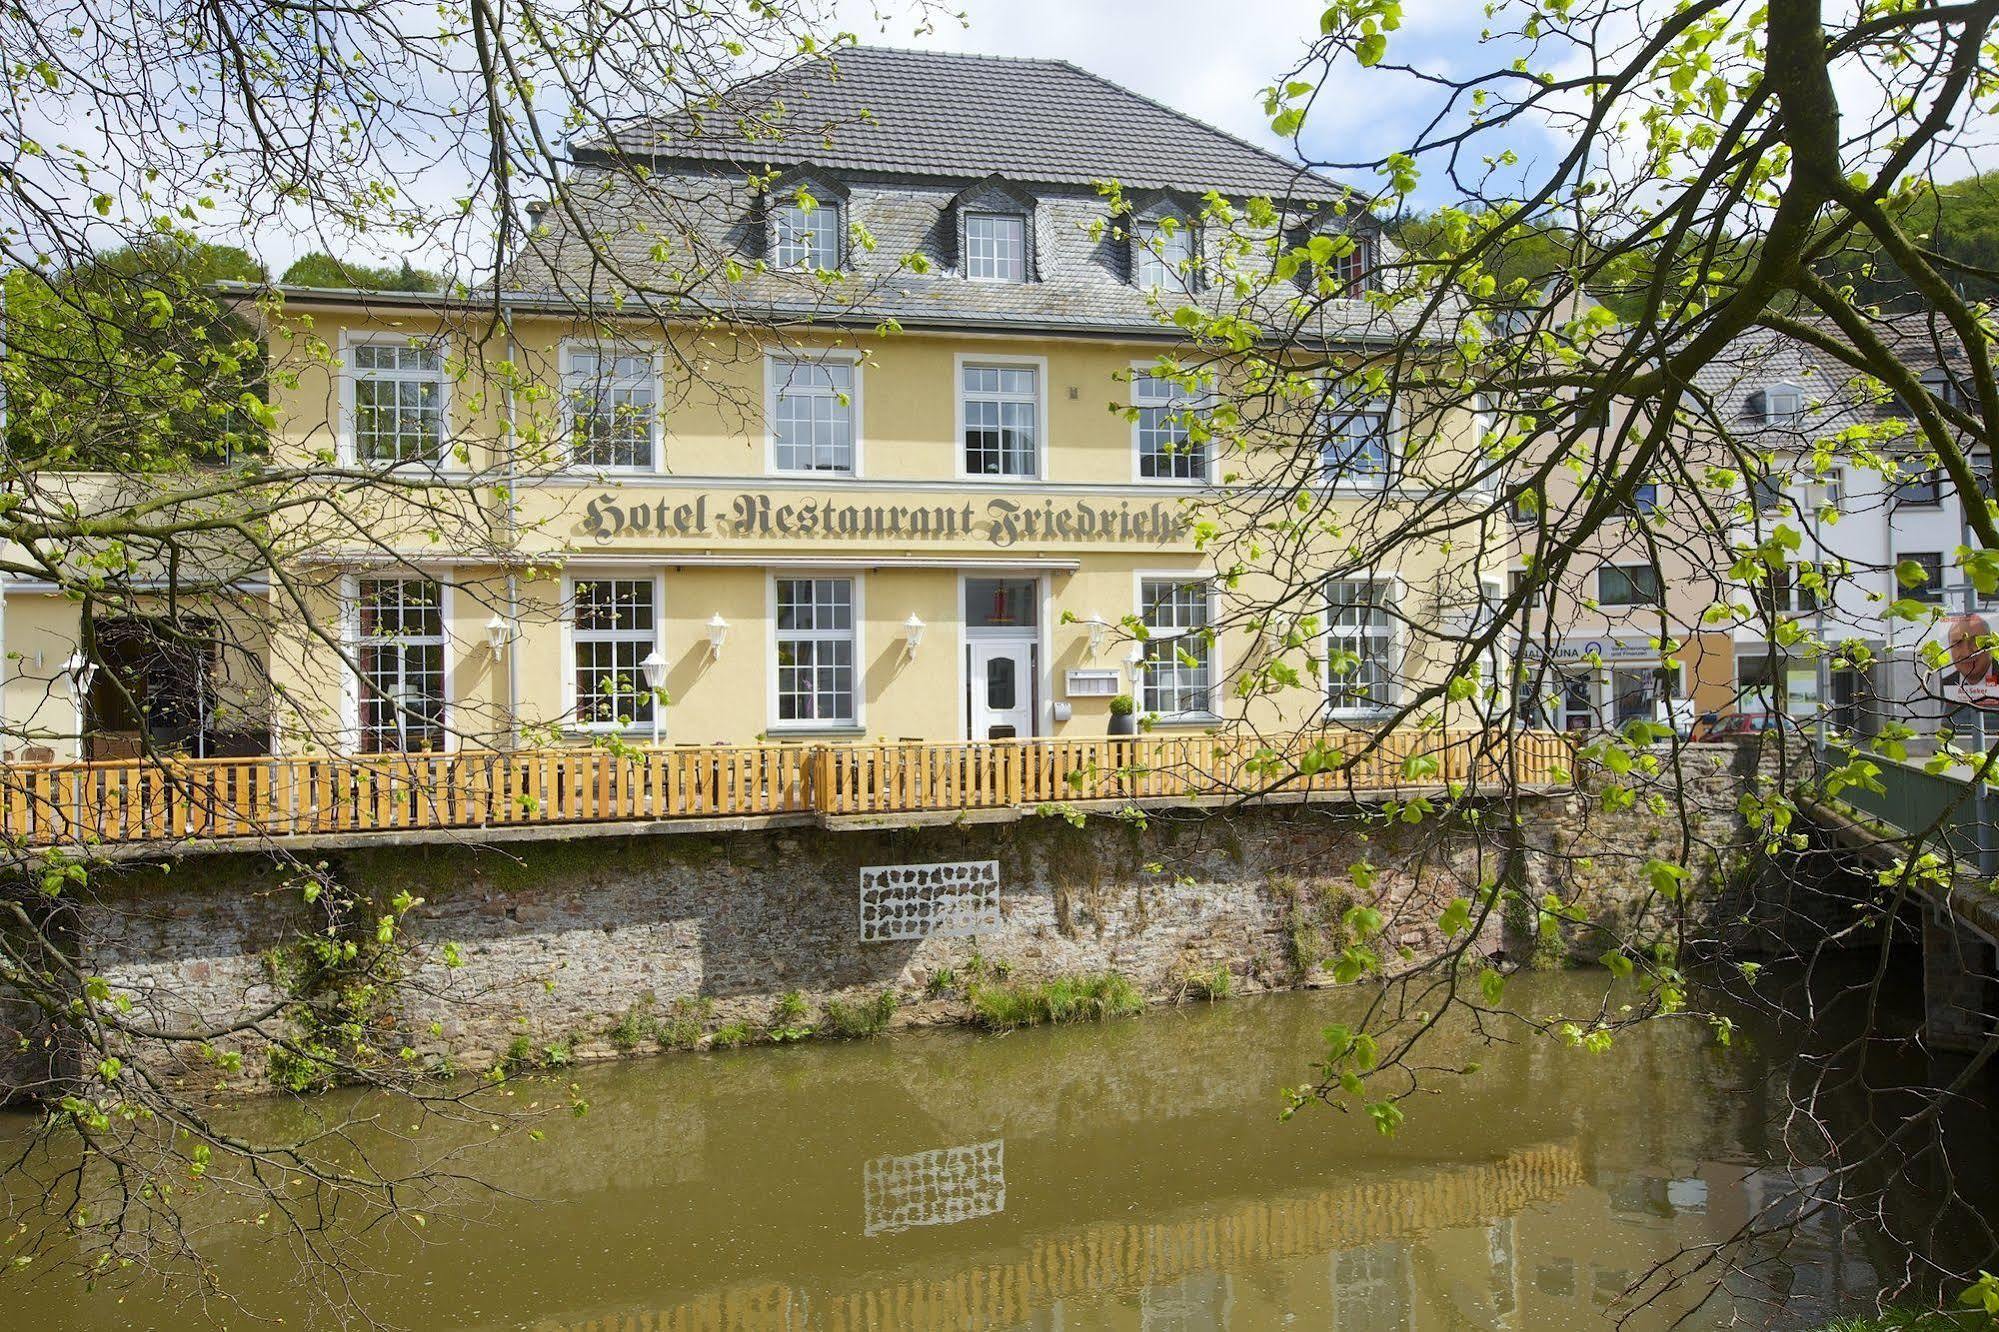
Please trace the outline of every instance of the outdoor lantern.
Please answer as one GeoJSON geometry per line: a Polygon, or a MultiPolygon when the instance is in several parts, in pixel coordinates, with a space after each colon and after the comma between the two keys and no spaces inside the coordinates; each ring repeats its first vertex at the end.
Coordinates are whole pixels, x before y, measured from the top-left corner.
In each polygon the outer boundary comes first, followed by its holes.
{"type": "Polygon", "coordinates": [[[639,664],[648,688],[655,691],[663,686],[667,662],[655,647],[639,664]]]}
{"type": "Polygon", "coordinates": [[[509,621],[496,612],[485,624],[488,645],[493,656],[496,660],[503,654],[512,635],[512,626],[509,621]]]}
{"type": "Polygon", "coordinates": [[[659,692],[664,682],[667,663],[656,646],[639,664],[647,686],[652,695],[650,705],[652,740],[656,746],[660,741],[662,704],[659,692]]]}
{"type": "Polygon", "coordinates": [[[723,646],[730,626],[720,613],[716,612],[711,616],[706,626],[712,657],[718,657],[723,646]]]}
{"type": "Polygon", "coordinates": [[[913,610],[904,622],[907,650],[912,657],[921,644],[926,627],[925,623],[913,610]]]}
{"type": "Polygon", "coordinates": [[[1109,626],[1107,621],[1098,613],[1093,612],[1082,623],[1087,624],[1089,633],[1088,644],[1088,654],[1091,659],[1095,659],[1101,651],[1109,626]]]}
{"type": "Polygon", "coordinates": [[[1127,664],[1132,679],[1135,685],[1142,676],[1145,662],[1145,652],[1142,644],[1136,644],[1132,649],[1127,659],[1127,664]]]}

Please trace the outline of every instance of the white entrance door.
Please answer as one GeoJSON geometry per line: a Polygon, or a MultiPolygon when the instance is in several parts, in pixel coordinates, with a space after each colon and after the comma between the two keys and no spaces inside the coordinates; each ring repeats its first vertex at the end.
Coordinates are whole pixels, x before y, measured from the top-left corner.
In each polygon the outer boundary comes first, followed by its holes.
{"type": "Polygon", "coordinates": [[[973,741],[1000,739],[1031,738],[1034,734],[1034,645],[1032,641],[974,640],[968,646],[968,673],[970,737],[973,741]]]}

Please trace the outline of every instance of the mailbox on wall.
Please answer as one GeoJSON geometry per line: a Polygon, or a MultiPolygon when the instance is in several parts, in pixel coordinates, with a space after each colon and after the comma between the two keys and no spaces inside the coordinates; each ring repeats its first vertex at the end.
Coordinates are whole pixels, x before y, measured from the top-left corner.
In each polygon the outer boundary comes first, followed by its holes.
{"type": "Polygon", "coordinates": [[[1121,674],[1114,668],[1100,669],[1076,669],[1065,672],[1065,692],[1068,697],[1113,697],[1120,692],[1121,674]]]}

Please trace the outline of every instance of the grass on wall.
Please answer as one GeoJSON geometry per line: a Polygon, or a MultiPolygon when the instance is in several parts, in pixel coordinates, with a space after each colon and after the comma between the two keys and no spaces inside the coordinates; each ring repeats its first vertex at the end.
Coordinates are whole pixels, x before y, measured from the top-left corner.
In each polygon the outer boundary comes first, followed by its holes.
{"type": "Polygon", "coordinates": [[[823,1020],[819,1029],[823,1034],[843,1039],[872,1038],[887,1028],[900,1002],[894,991],[885,989],[870,999],[851,1004],[833,997],[825,1002],[823,1020]]]}
{"type": "Polygon", "coordinates": [[[1041,983],[1024,981],[974,985],[969,995],[976,1023],[990,1030],[1001,1031],[1042,1024],[1093,1021],[1136,1015],[1145,1007],[1143,998],[1128,978],[1113,972],[1058,977],[1041,983]]]}

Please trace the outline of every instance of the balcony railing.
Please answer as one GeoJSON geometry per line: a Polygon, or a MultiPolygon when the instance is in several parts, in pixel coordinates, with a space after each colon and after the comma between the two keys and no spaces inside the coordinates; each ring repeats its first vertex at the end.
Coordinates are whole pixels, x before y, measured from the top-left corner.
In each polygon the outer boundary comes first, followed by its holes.
{"type": "Polygon", "coordinates": [[[1028,741],[646,748],[634,751],[591,748],[351,756],[144,760],[0,765],[0,835],[17,845],[98,844],[604,823],[795,814],[846,816],[1028,807],[1073,802],[1195,797],[1257,797],[1279,792],[1376,794],[1462,782],[1490,792],[1566,784],[1573,748],[1560,733],[1411,731],[1379,739],[1360,733],[1318,733],[1283,746],[1211,735],[1028,741]],[[1321,744],[1346,763],[1302,776],[1292,759],[1321,744]]]}

